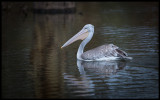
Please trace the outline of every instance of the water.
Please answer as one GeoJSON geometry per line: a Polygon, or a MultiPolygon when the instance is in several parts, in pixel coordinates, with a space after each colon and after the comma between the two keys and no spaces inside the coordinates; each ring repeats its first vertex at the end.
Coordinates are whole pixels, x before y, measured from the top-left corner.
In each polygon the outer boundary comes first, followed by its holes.
{"type": "Polygon", "coordinates": [[[159,65],[158,61],[159,59],[158,52],[159,54],[158,44],[159,46],[158,38],[159,34],[158,27],[158,3],[154,2],[125,2],[117,3],[119,2],[87,3],[78,2],[77,5],[77,13],[73,14],[65,14],[52,15],[36,14],[30,13],[26,16],[20,13],[9,13],[3,12],[2,21],[2,98],[60,98],[64,99],[69,98],[92,98],[96,99],[105,98],[109,99],[122,98],[124,99],[129,98],[159,98],[159,80],[158,76],[159,72],[159,65]],[[81,29],[84,25],[89,23],[95,25],[95,33],[91,41],[86,45],[85,50],[88,50],[106,43],[112,43],[118,46],[123,50],[127,52],[129,56],[133,57],[133,60],[129,61],[91,62],[77,61],[76,56],[77,50],[81,41],[78,41],[63,49],[60,48],[64,43],[81,29]]]}

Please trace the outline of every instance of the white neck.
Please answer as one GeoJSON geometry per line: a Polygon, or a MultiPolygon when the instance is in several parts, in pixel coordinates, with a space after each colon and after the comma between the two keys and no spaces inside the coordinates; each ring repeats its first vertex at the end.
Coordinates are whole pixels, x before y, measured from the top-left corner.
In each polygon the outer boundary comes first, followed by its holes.
{"type": "Polygon", "coordinates": [[[83,53],[84,48],[86,45],[92,38],[94,31],[93,32],[89,32],[89,34],[87,38],[82,41],[78,49],[77,55],[77,59],[82,60],[81,56],[83,53]]]}

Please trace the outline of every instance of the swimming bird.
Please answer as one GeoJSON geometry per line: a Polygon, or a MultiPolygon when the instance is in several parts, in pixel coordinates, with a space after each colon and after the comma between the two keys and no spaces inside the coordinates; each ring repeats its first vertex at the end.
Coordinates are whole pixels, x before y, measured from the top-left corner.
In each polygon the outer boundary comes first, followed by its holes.
{"type": "Polygon", "coordinates": [[[80,30],[82,31],[80,31],[65,43],[61,48],[63,48],[69,45],[78,40],[83,40],[80,45],[78,49],[77,55],[77,59],[79,60],[90,61],[102,61],[106,60],[106,61],[110,60],[127,59],[132,59],[132,57],[128,57],[127,53],[119,48],[119,47],[113,44],[105,44],[101,46],[95,48],[87,51],[85,52],[83,52],[84,48],[88,42],[92,39],[94,32],[94,26],[91,24],[87,24],[80,30]]]}

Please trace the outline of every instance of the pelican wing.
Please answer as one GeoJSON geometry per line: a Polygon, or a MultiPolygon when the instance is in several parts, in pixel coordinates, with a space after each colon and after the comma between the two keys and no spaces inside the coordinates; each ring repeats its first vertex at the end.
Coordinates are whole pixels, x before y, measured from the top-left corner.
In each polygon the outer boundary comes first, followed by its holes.
{"type": "Polygon", "coordinates": [[[119,49],[120,48],[112,44],[106,44],[101,46],[100,46],[85,52],[81,55],[82,59],[87,60],[94,60],[99,59],[104,57],[108,58],[109,57],[117,57],[124,58],[128,56],[127,53],[119,49]]]}

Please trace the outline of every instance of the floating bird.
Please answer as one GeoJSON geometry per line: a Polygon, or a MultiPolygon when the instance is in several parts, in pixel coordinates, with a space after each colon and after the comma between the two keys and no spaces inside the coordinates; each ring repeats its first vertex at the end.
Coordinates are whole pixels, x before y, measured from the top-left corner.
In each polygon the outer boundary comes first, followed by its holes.
{"type": "Polygon", "coordinates": [[[61,48],[65,47],[69,45],[78,40],[83,40],[80,45],[78,49],[77,55],[77,59],[79,60],[90,61],[102,61],[106,60],[106,61],[110,60],[127,59],[132,59],[132,57],[128,57],[127,53],[124,51],[120,49],[116,45],[112,44],[105,44],[101,46],[95,48],[87,51],[85,52],[83,52],[84,48],[88,42],[92,39],[94,32],[94,26],[90,24],[86,24],[82,29],[81,31],[80,31],[65,43],[61,48]]]}

